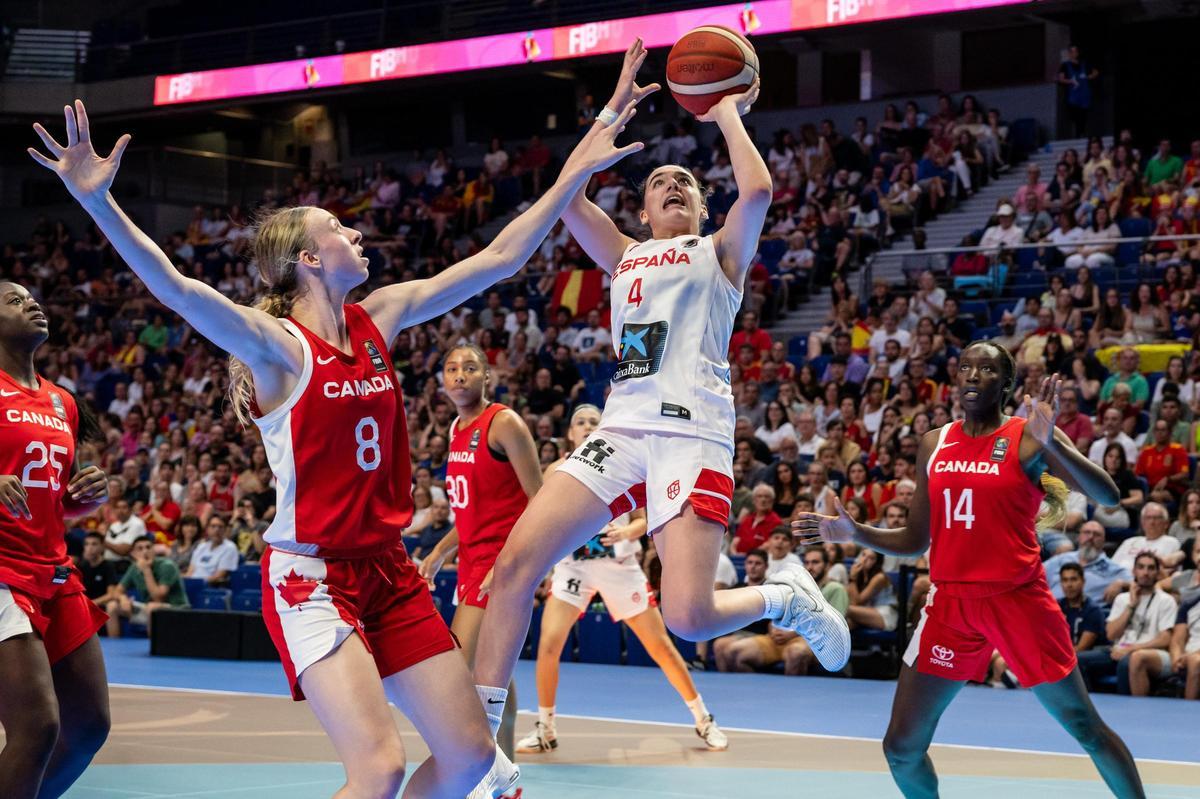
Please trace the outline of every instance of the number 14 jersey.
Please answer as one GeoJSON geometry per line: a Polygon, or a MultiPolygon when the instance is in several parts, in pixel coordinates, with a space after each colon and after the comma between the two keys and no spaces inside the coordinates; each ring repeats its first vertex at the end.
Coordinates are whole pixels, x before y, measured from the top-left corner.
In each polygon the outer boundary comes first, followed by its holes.
{"type": "Polygon", "coordinates": [[[289,317],[281,322],[301,342],[305,363],[295,389],[282,405],[256,418],[277,485],[277,515],[263,537],[273,547],[298,554],[338,558],[370,556],[400,546],[402,532],[412,520],[410,457],[403,402],[386,342],[365,311],[359,305],[345,305],[344,314],[352,352],[347,355],[289,317]]]}
{"type": "Polygon", "coordinates": [[[1035,520],[1044,494],[1021,464],[1019,454],[1025,419],[1012,417],[991,434],[972,438],[963,431],[961,420],[949,424],[940,429],[938,443],[928,461],[929,521],[931,542],[929,557],[931,578],[939,590],[948,595],[987,596],[1030,582],[1043,574],[1035,520]]]}
{"type": "Polygon", "coordinates": [[[618,361],[602,420],[604,427],[687,434],[732,446],[734,413],[727,353],[735,316],[743,298],[741,288],[732,285],[721,269],[712,236],[685,235],[669,239],[654,239],[631,245],[612,272],[611,301],[612,340],[618,361]]]}

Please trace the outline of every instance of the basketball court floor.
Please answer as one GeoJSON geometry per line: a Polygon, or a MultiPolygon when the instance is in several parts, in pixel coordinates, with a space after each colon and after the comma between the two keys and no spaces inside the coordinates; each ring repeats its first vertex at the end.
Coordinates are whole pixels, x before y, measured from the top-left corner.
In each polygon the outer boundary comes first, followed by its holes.
{"type": "MultiPolygon", "coordinates": [[[[526,799],[640,797],[837,797],[897,797],[878,744],[888,718],[894,682],[697,673],[697,685],[731,740],[729,752],[708,752],[694,733],[687,710],[656,669],[563,663],[559,702],[560,747],[551,755],[522,757],[526,799]]],[[[330,797],[343,780],[332,749],[304,704],[289,700],[278,664],[151,658],[144,640],[104,641],[112,692],[113,726],[109,740],[83,779],[66,795],[71,799],[154,799],[170,797],[211,797],[223,799],[330,797]]],[[[1097,797],[1109,795],[1072,740],[1054,725],[1029,692],[968,687],[944,718],[932,755],[941,772],[944,797],[1097,797]]],[[[1200,705],[1176,700],[1097,696],[1100,711],[1130,745],[1153,798],[1200,797],[1200,705]]],[[[517,677],[522,708],[536,706],[532,662],[521,661],[517,677]]],[[[412,764],[426,754],[412,727],[397,713],[412,764]]],[[[518,733],[526,732],[535,716],[522,712],[518,733]]]]}

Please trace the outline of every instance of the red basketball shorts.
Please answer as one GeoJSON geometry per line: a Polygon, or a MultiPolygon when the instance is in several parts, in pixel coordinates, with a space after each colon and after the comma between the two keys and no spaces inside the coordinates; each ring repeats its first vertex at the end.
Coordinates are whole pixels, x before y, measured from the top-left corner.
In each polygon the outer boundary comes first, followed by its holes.
{"type": "Polygon", "coordinates": [[[935,587],[930,591],[918,625],[904,657],[905,663],[923,673],[955,680],[984,681],[993,651],[998,650],[1023,687],[1060,681],[1076,667],[1076,657],[1065,618],[1043,578],[1002,593],[976,598],[949,596],[935,587]]]}
{"type": "Polygon", "coordinates": [[[53,665],[82,645],[104,625],[108,618],[85,594],[84,587],[77,574],[73,573],[52,598],[42,599],[11,586],[0,584],[0,642],[21,634],[37,632],[47,652],[49,663],[53,665]]]}
{"type": "Polygon", "coordinates": [[[385,678],[435,655],[456,648],[457,643],[434,606],[429,589],[400,544],[390,552],[369,558],[337,559],[298,555],[268,547],[262,559],[264,621],[280,656],[295,700],[304,699],[299,680],[305,669],[337,649],[351,633],[357,632],[375,661],[380,677],[385,678]]]}

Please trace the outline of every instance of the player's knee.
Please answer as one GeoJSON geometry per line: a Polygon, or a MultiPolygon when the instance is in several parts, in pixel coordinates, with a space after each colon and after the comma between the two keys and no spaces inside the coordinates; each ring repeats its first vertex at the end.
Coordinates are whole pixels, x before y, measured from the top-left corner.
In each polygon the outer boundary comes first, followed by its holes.
{"type": "Polygon", "coordinates": [[[662,608],[663,616],[667,626],[672,632],[686,640],[696,642],[710,638],[712,633],[711,626],[711,615],[708,607],[700,603],[692,603],[685,600],[665,603],[662,608]]]}
{"type": "Polygon", "coordinates": [[[397,795],[404,780],[406,768],[406,763],[403,749],[398,743],[394,746],[382,746],[374,754],[365,768],[349,775],[349,782],[357,785],[362,794],[370,797],[391,798],[397,795]]]}
{"type": "Polygon", "coordinates": [[[918,736],[907,730],[900,730],[889,727],[882,743],[883,750],[889,766],[893,769],[911,764],[924,758],[926,753],[926,747],[920,740],[918,736]]]}
{"type": "Polygon", "coordinates": [[[1059,718],[1062,726],[1082,747],[1087,752],[1092,752],[1099,748],[1106,728],[1103,722],[1095,712],[1087,708],[1072,708],[1060,714],[1059,718]]]}
{"type": "Polygon", "coordinates": [[[10,742],[20,741],[30,757],[36,760],[48,760],[56,745],[61,732],[60,719],[56,702],[46,702],[34,700],[19,716],[7,731],[10,742]]]}
{"type": "Polygon", "coordinates": [[[505,587],[519,588],[523,593],[533,594],[543,574],[531,563],[534,559],[515,551],[513,547],[505,547],[498,556],[493,567],[492,593],[500,591],[505,587]]]}
{"type": "Polygon", "coordinates": [[[98,751],[107,739],[111,728],[111,715],[107,702],[98,702],[84,714],[71,719],[69,730],[64,729],[61,734],[69,737],[70,749],[82,756],[86,755],[88,759],[98,751]]]}
{"type": "Polygon", "coordinates": [[[496,746],[489,736],[484,736],[464,749],[461,755],[461,766],[456,767],[461,770],[463,784],[472,788],[484,779],[490,771],[496,759],[496,746]]]}

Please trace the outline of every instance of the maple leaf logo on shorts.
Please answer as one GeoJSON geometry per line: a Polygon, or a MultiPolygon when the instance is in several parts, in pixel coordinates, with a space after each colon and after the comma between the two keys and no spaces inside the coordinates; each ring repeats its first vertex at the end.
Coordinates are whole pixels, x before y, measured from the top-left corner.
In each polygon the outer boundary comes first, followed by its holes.
{"type": "Polygon", "coordinates": [[[276,585],[280,594],[290,607],[294,607],[310,599],[312,594],[318,586],[318,581],[300,576],[293,568],[285,577],[283,582],[276,585]]]}

